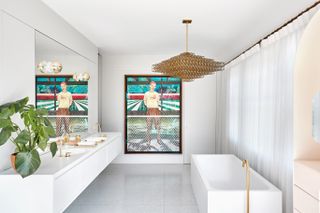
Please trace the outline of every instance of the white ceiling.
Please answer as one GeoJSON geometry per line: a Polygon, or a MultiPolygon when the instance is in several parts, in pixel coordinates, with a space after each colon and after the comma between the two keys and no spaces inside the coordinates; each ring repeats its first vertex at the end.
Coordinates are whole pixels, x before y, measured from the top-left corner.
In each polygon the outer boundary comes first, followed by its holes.
{"type": "Polygon", "coordinates": [[[184,50],[185,40],[185,29],[181,22],[182,18],[192,18],[193,22],[189,29],[190,45],[190,51],[220,60],[227,61],[284,23],[315,2],[317,0],[41,0],[44,2],[89,39],[98,47],[108,54],[176,54],[184,50]]]}

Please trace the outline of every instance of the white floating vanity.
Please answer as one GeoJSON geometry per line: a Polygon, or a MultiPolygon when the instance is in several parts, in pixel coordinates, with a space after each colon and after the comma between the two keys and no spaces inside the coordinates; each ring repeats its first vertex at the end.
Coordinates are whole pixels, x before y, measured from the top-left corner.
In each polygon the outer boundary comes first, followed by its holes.
{"type": "Polygon", "coordinates": [[[294,166],[294,187],[293,191],[294,203],[294,213],[320,213],[320,161],[295,161],[294,166]]]}
{"type": "Polygon", "coordinates": [[[33,175],[23,179],[11,169],[9,169],[0,174],[0,212],[29,213],[59,213],[64,211],[90,183],[119,155],[122,149],[122,137],[120,133],[105,133],[107,137],[106,141],[100,143],[94,147],[86,148],[72,148],[70,157],[58,157],[59,153],[53,159],[49,152],[41,156],[42,163],[37,172],[33,175]]]}

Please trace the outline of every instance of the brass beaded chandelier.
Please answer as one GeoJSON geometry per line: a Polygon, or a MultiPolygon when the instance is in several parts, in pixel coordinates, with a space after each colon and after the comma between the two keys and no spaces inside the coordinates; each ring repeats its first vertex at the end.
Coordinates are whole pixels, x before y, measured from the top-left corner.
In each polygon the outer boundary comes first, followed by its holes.
{"type": "Polygon", "coordinates": [[[217,71],[220,71],[224,69],[224,63],[220,62],[200,56],[188,51],[188,25],[192,23],[192,20],[188,19],[185,19],[181,22],[186,25],[186,51],[178,55],[154,65],[153,66],[153,72],[156,72],[171,76],[178,77],[183,81],[187,82],[212,74],[217,71]]]}

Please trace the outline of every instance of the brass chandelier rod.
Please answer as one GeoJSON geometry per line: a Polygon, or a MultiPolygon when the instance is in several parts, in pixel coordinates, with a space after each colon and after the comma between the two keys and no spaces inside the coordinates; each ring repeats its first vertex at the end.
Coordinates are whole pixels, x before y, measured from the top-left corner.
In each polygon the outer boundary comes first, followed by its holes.
{"type": "Polygon", "coordinates": [[[186,52],[188,52],[188,24],[186,24],[186,52]]]}
{"type": "Polygon", "coordinates": [[[186,25],[186,52],[188,52],[188,38],[189,40],[188,35],[188,27],[190,23],[191,25],[192,21],[191,19],[183,19],[182,23],[186,25]]]}

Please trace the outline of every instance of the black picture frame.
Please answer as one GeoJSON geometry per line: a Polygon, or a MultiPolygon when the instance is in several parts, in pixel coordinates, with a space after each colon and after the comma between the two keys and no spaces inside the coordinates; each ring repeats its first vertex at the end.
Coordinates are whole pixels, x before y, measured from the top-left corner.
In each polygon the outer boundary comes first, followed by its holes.
{"type": "MultiPolygon", "coordinates": [[[[124,78],[124,146],[125,154],[182,154],[182,112],[183,108],[182,101],[182,82],[180,78],[179,81],[179,88],[180,86],[179,101],[180,107],[178,115],[179,115],[179,150],[177,151],[132,151],[128,150],[128,144],[127,146],[128,138],[128,109],[127,111],[128,104],[127,100],[128,88],[128,78],[144,78],[148,79],[153,78],[173,78],[172,76],[160,75],[143,75],[138,74],[136,75],[125,75],[124,78]]],[[[146,81],[142,83],[149,84],[150,81],[146,81]]],[[[176,84],[178,82],[171,82],[176,84]]],[[[162,113],[162,109],[161,107],[161,111],[162,113]]]]}

